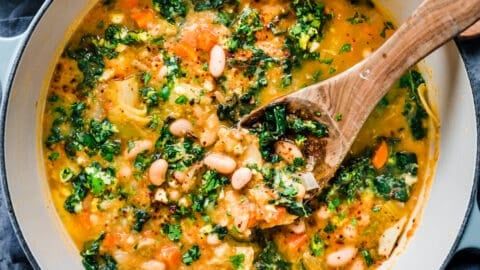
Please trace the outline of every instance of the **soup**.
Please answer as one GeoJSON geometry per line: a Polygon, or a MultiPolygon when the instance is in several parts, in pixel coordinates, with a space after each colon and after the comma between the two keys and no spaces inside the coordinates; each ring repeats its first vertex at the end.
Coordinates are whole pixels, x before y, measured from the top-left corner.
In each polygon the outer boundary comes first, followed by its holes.
{"type": "MultiPolygon", "coordinates": [[[[421,73],[415,68],[406,73],[377,106],[360,133],[348,157],[333,179],[320,190],[315,178],[315,158],[307,155],[305,149],[310,139],[328,137],[328,129],[321,123],[290,114],[281,106],[269,107],[264,118],[250,130],[237,128],[237,119],[277,97],[338,74],[366,57],[383,43],[394,31],[394,25],[373,2],[338,0],[311,1],[153,0],[102,0],[91,9],[70,39],[57,64],[49,86],[43,123],[43,134],[45,163],[52,196],[59,215],[71,237],[78,247],[85,269],[375,269],[389,259],[422,197],[433,156],[431,147],[438,131],[426,98],[427,86],[421,73]]],[[[342,115],[336,115],[336,121],[342,121],[342,115]]]]}

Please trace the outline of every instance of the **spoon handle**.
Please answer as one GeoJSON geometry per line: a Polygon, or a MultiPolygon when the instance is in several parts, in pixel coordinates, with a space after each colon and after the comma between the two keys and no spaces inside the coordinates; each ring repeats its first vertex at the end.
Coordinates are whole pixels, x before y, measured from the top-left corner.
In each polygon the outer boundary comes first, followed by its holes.
{"type": "Polygon", "coordinates": [[[337,125],[348,143],[352,142],[370,113],[395,82],[412,66],[436,49],[457,35],[480,18],[480,0],[425,0],[408,20],[376,51],[366,59],[349,70],[333,78],[328,89],[331,112],[340,113],[346,117],[337,125]]]}

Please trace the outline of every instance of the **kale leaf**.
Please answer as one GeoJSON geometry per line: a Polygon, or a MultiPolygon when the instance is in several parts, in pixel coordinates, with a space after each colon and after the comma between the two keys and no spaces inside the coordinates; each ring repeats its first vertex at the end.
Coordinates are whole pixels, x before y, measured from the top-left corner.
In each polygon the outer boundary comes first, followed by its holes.
{"type": "Polygon", "coordinates": [[[196,143],[190,138],[179,139],[171,134],[169,130],[168,125],[163,125],[160,136],[156,143],[156,149],[160,152],[160,156],[164,159],[169,163],[169,168],[176,170],[183,170],[195,163],[203,158],[205,151],[200,145],[196,143]]]}
{"type": "Polygon", "coordinates": [[[180,224],[163,224],[162,227],[162,231],[171,241],[178,242],[180,239],[182,235],[182,230],[180,224]]]}
{"type": "Polygon", "coordinates": [[[425,121],[428,117],[427,113],[421,102],[418,90],[419,86],[425,83],[425,81],[420,73],[416,71],[412,70],[403,76],[400,80],[400,87],[408,89],[408,94],[406,98],[404,107],[403,112],[403,116],[406,118],[409,128],[414,139],[420,140],[426,137],[427,131],[427,127],[425,121]]]}
{"type": "Polygon", "coordinates": [[[287,270],[291,269],[291,264],[286,261],[279,253],[275,244],[271,241],[266,243],[267,244],[259,254],[255,260],[254,265],[255,269],[262,270],[287,270]]]}
{"type": "Polygon", "coordinates": [[[73,190],[71,194],[67,198],[64,204],[64,208],[71,213],[79,213],[82,209],[82,201],[90,192],[94,196],[99,198],[107,196],[111,194],[113,190],[111,188],[115,182],[114,170],[110,168],[102,168],[99,163],[93,162],[91,165],[85,168],[77,175],[72,178],[71,183],[73,190]]]}
{"type": "Polygon", "coordinates": [[[183,0],[152,0],[153,2],[153,6],[154,10],[158,12],[161,16],[171,23],[175,23],[178,18],[183,18],[186,16],[187,12],[187,3],[183,0]]]}
{"type": "Polygon", "coordinates": [[[142,209],[135,209],[134,212],[135,221],[133,226],[133,230],[137,232],[141,232],[145,224],[150,220],[151,216],[146,210],[142,209]]]}
{"type": "Polygon", "coordinates": [[[263,118],[253,126],[252,132],[258,135],[259,137],[260,150],[263,158],[271,162],[279,161],[279,156],[275,154],[274,147],[274,143],[287,136],[310,135],[320,138],[328,136],[328,130],[326,126],[318,121],[301,119],[294,115],[287,113],[285,105],[275,105],[277,106],[272,106],[266,109],[263,118]]]}
{"type": "Polygon", "coordinates": [[[102,233],[98,238],[85,244],[83,249],[81,252],[81,256],[83,257],[82,264],[86,270],[117,270],[117,264],[115,260],[111,255],[107,254],[100,254],[100,247],[105,237],[105,233],[102,233]]]}
{"type": "Polygon", "coordinates": [[[202,181],[197,193],[191,194],[192,205],[192,209],[197,212],[203,213],[210,206],[216,203],[221,188],[229,182],[228,178],[219,174],[215,171],[209,170],[204,173],[202,177],[202,181]]]}
{"type": "Polygon", "coordinates": [[[187,265],[191,265],[191,264],[199,259],[201,255],[201,253],[200,249],[198,245],[194,245],[189,249],[182,255],[182,262],[187,265]]]}
{"type": "Polygon", "coordinates": [[[242,48],[252,48],[256,40],[255,33],[262,29],[263,27],[258,11],[252,8],[248,7],[242,10],[242,11],[236,19],[233,25],[233,31],[231,38],[227,40],[226,45],[229,51],[234,52],[242,48]]]}
{"type": "Polygon", "coordinates": [[[197,11],[202,11],[216,9],[220,9],[226,5],[233,4],[238,4],[237,0],[192,0],[192,1],[194,5],[194,10],[197,11]]]}

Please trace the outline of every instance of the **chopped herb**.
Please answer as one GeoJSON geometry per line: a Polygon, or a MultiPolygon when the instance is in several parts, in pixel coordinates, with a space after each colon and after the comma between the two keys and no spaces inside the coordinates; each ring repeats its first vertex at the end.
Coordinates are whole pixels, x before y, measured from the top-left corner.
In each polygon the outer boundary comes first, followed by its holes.
{"type": "Polygon", "coordinates": [[[135,209],[134,212],[135,221],[133,226],[133,230],[137,232],[141,232],[145,224],[151,217],[151,216],[146,210],[140,209],[135,209]]]}
{"type": "Polygon", "coordinates": [[[368,17],[365,15],[358,12],[355,12],[354,16],[351,17],[347,19],[347,21],[354,25],[364,23],[368,21],[368,17]]]}
{"type": "Polygon", "coordinates": [[[60,156],[60,154],[58,152],[54,151],[55,152],[51,152],[48,156],[48,159],[51,161],[56,161],[60,156]]]}
{"type": "Polygon", "coordinates": [[[252,47],[256,40],[255,33],[263,28],[258,11],[252,8],[246,7],[242,11],[236,19],[233,25],[232,35],[230,39],[228,39],[226,44],[229,51],[234,52],[241,48],[252,47]]]}
{"type": "Polygon", "coordinates": [[[370,253],[367,249],[362,249],[360,252],[365,262],[368,267],[372,266],[374,263],[374,261],[370,253]]]}
{"type": "Polygon", "coordinates": [[[270,241],[266,245],[260,253],[255,260],[254,265],[255,269],[260,270],[288,270],[291,268],[291,264],[284,259],[279,253],[275,244],[270,241]]]}
{"type": "Polygon", "coordinates": [[[180,105],[185,104],[187,104],[188,100],[188,99],[185,95],[181,95],[177,97],[175,101],[175,103],[180,105]]]}
{"type": "Polygon", "coordinates": [[[187,12],[187,3],[183,0],[152,0],[154,10],[158,12],[161,16],[171,23],[175,23],[176,22],[178,18],[183,18],[186,16],[187,12]]]}
{"type": "Polygon", "coordinates": [[[165,235],[172,241],[176,242],[179,241],[182,235],[182,230],[180,224],[163,224],[162,226],[162,230],[165,235]]]}
{"type": "Polygon", "coordinates": [[[313,255],[318,257],[323,255],[325,251],[325,244],[318,234],[314,234],[314,235],[310,241],[309,247],[312,254],[313,255]]]}
{"type": "Polygon", "coordinates": [[[191,264],[199,259],[201,255],[201,253],[200,249],[198,245],[194,245],[189,249],[182,255],[182,262],[187,265],[191,265],[191,264]]]}
{"type": "Polygon", "coordinates": [[[117,264],[115,260],[111,255],[107,254],[100,254],[100,247],[106,235],[103,232],[98,238],[90,242],[86,243],[81,253],[82,258],[83,256],[82,264],[86,270],[117,270],[117,264]]]}
{"type": "Polygon", "coordinates": [[[239,254],[234,255],[229,257],[230,263],[231,263],[234,270],[238,270],[243,269],[243,265],[245,260],[245,255],[241,253],[239,254]]]}
{"type": "Polygon", "coordinates": [[[350,52],[352,51],[352,47],[351,44],[347,43],[346,43],[341,46],[343,47],[341,47],[339,52],[341,53],[345,53],[350,52]]]}
{"type": "Polygon", "coordinates": [[[384,26],[381,32],[380,31],[380,36],[384,38],[386,38],[387,29],[388,30],[393,30],[394,28],[394,26],[392,22],[388,21],[386,21],[385,23],[384,21],[384,26]]]}

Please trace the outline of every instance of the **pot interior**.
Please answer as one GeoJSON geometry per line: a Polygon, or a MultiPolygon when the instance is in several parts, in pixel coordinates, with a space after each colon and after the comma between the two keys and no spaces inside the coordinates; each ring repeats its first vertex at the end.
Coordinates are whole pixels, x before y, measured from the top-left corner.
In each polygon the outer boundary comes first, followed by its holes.
{"type": "MultiPolygon", "coordinates": [[[[65,44],[65,39],[91,5],[93,1],[52,1],[35,28],[18,64],[15,76],[12,82],[5,118],[4,157],[6,172],[6,181],[14,214],[26,244],[41,268],[48,269],[82,269],[78,252],[64,229],[51,201],[40,153],[42,144],[39,134],[44,103],[46,93],[44,89],[52,74],[54,64],[65,44]]],[[[430,92],[430,97],[437,105],[441,121],[441,129],[440,156],[431,191],[422,218],[417,220],[419,226],[407,247],[397,261],[396,269],[437,269],[441,267],[457,240],[458,233],[462,228],[469,205],[474,179],[476,156],[476,124],[473,97],[464,66],[453,42],[451,42],[437,51],[426,59],[427,80],[434,90],[430,92]]],[[[391,14],[398,22],[403,21],[421,1],[417,0],[391,0],[379,1],[391,14]]]]}

